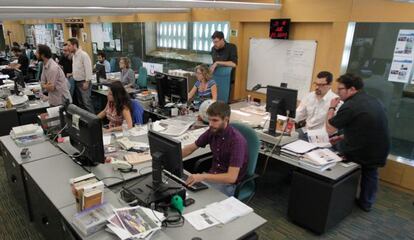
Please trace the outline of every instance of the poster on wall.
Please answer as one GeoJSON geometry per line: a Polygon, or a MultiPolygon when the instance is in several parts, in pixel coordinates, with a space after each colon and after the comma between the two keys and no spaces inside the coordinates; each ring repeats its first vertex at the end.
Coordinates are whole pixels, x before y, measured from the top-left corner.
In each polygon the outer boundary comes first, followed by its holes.
{"type": "Polygon", "coordinates": [[[407,83],[410,78],[410,74],[412,69],[413,64],[413,60],[411,59],[400,57],[394,57],[390,70],[389,76],[388,80],[394,82],[407,83]]]}
{"type": "Polygon", "coordinates": [[[390,70],[388,80],[394,82],[406,83],[410,80],[412,73],[412,68],[414,57],[413,45],[414,41],[414,30],[400,29],[395,46],[392,64],[390,70]]]}

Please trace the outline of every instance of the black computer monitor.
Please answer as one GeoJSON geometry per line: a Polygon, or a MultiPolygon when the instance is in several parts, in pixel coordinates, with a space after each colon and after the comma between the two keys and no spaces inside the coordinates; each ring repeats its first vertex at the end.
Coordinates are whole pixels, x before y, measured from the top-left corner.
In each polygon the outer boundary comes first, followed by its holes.
{"type": "Polygon", "coordinates": [[[148,135],[150,150],[152,158],[152,170],[153,184],[155,189],[159,189],[162,185],[162,173],[163,169],[164,169],[171,173],[180,178],[183,176],[182,151],[181,146],[181,142],[167,137],[161,134],[151,130],[149,130],[148,135]]]}
{"type": "Polygon", "coordinates": [[[175,102],[186,103],[188,98],[187,79],[186,77],[174,76],[168,76],[168,85],[170,89],[170,98],[171,102],[175,102]]]}
{"type": "Polygon", "coordinates": [[[96,72],[96,77],[97,83],[100,83],[100,79],[107,79],[105,67],[105,65],[101,64],[97,63],[99,64],[96,64],[95,68],[96,72]]]}
{"type": "Polygon", "coordinates": [[[75,156],[81,164],[86,165],[92,166],[100,163],[104,163],[105,158],[104,153],[102,130],[102,126],[101,121],[96,115],[89,112],[85,110],[80,108],[73,104],[69,104],[64,112],[64,116],[66,127],[66,131],[70,137],[70,141],[71,145],[79,151],[79,155],[75,156]]]}
{"type": "Polygon", "coordinates": [[[163,108],[166,103],[166,98],[171,102],[177,102],[186,103],[188,98],[187,79],[186,77],[174,76],[169,75],[162,73],[156,72],[155,76],[157,89],[158,99],[159,106],[163,108]]]}
{"type": "Polygon", "coordinates": [[[295,117],[296,111],[297,99],[298,91],[294,89],[285,88],[283,87],[267,86],[267,92],[266,111],[271,113],[271,118],[269,124],[269,134],[275,135],[275,128],[277,119],[277,115],[281,115],[286,116],[293,118],[295,117]]]}
{"type": "Polygon", "coordinates": [[[165,97],[169,95],[168,80],[168,75],[163,73],[157,72],[155,73],[156,85],[158,100],[158,104],[160,107],[164,107],[165,103],[166,105],[165,97]]]}

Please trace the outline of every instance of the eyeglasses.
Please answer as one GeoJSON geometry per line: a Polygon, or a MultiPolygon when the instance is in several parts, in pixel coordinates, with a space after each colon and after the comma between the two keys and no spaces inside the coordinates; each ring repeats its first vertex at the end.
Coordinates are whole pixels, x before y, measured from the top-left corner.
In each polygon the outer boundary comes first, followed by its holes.
{"type": "Polygon", "coordinates": [[[337,90],[339,91],[347,89],[344,87],[338,87],[337,90]]]}
{"type": "Polygon", "coordinates": [[[313,83],[313,85],[319,87],[323,87],[329,85],[328,83],[322,83],[324,84],[318,83],[313,83]]]}

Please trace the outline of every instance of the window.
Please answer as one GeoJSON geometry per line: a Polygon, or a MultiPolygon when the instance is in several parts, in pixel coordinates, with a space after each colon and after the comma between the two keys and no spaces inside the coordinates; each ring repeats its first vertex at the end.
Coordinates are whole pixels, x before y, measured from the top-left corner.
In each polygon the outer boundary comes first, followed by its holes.
{"type": "Polygon", "coordinates": [[[413,125],[414,119],[414,84],[412,81],[404,82],[389,81],[390,69],[394,55],[394,49],[396,45],[397,37],[401,29],[414,29],[414,23],[356,23],[354,31],[347,34],[353,34],[352,46],[350,50],[347,72],[355,73],[362,77],[364,81],[364,88],[367,93],[379,99],[383,104],[386,109],[390,128],[391,140],[391,154],[397,157],[401,157],[409,161],[414,161],[414,129],[413,125]]]}
{"type": "Polygon", "coordinates": [[[158,22],[157,25],[157,47],[165,48],[186,49],[188,48],[188,22],[158,22]]]}
{"type": "Polygon", "coordinates": [[[193,33],[192,35],[193,39],[192,46],[192,50],[203,51],[210,51],[210,50],[213,45],[212,41],[211,40],[211,36],[214,32],[215,31],[222,31],[224,34],[225,39],[228,39],[229,26],[228,22],[194,22],[193,25],[193,33]]]}
{"type": "Polygon", "coordinates": [[[229,22],[195,22],[191,23],[190,28],[188,22],[158,22],[157,25],[157,47],[162,48],[186,49],[190,50],[201,51],[210,51],[213,44],[211,40],[211,35],[216,31],[223,31],[226,40],[228,39],[229,31],[229,22]]]}

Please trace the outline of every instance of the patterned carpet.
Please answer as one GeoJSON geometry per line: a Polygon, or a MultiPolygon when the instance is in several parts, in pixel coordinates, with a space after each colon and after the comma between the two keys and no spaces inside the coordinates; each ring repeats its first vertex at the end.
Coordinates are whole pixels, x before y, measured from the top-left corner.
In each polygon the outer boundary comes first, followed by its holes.
{"type": "MultiPolygon", "coordinates": [[[[286,239],[333,239],[337,240],[346,239],[414,239],[414,205],[413,207],[414,196],[407,193],[396,190],[383,184],[380,187],[377,203],[372,212],[368,213],[363,212],[355,207],[354,212],[338,225],[322,236],[318,236],[289,222],[286,217],[288,195],[289,193],[289,186],[286,180],[286,176],[280,175],[279,166],[271,163],[265,176],[260,179],[260,190],[255,197],[249,204],[254,208],[256,212],[268,220],[268,223],[257,231],[261,240],[286,239]]],[[[11,190],[7,184],[3,161],[0,157],[0,239],[5,240],[43,240],[42,236],[38,233],[31,223],[24,217],[23,210],[20,206],[15,203],[11,190]]]]}

